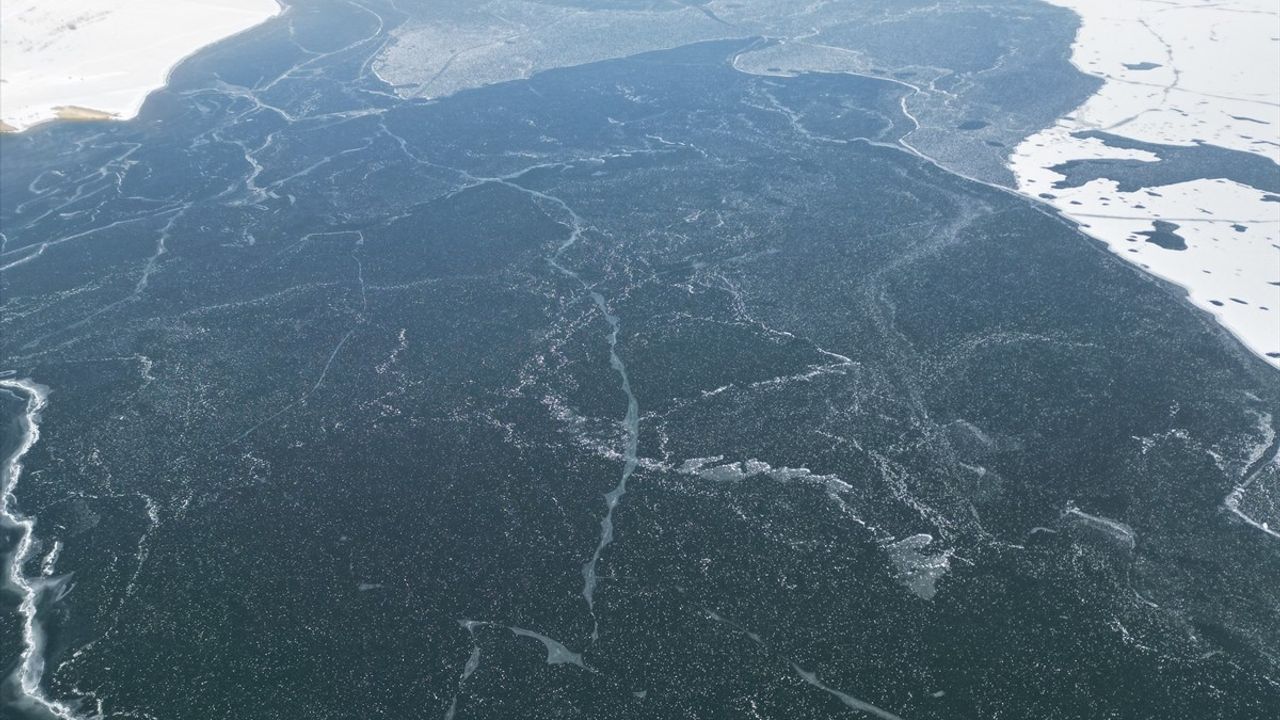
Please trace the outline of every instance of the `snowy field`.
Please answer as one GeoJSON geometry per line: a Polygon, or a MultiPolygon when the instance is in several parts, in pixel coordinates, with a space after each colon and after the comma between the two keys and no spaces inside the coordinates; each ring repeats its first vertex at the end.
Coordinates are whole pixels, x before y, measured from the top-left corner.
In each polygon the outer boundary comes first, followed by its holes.
{"type": "Polygon", "coordinates": [[[276,0],[116,0],[105,2],[86,0],[5,0],[0,15],[0,130],[17,131],[54,119],[126,119],[135,116],[149,92],[163,86],[172,67],[196,50],[255,25],[281,12],[276,0]]]}
{"type": "Polygon", "coordinates": [[[1055,187],[1065,177],[1051,168],[1072,161],[1116,158],[1158,163],[1160,154],[1077,135],[1093,130],[1150,144],[1192,148],[1202,143],[1278,161],[1280,152],[1280,9],[1273,0],[1238,0],[1213,5],[1187,0],[1117,3],[1100,0],[1050,0],[1082,15],[1082,26],[1073,49],[1073,64],[1106,82],[1098,93],[1056,125],[1024,140],[1010,161],[1021,191],[1047,200],[1124,258],[1187,289],[1192,302],[1209,312],[1252,350],[1280,368],[1280,198],[1273,192],[1214,175],[1122,191],[1116,178],[1099,177],[1076,187],[1055,187]],[[1158,220],[1176,225],[1186,249],[1172,249],[1143,239],[1158,220]]]}

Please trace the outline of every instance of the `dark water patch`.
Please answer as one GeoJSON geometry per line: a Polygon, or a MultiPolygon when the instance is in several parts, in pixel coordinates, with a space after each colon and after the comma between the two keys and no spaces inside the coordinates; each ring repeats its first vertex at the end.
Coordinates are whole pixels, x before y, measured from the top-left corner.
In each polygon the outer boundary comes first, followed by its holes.
{"type": "Polygon", "coordinates": [[[1180,251],[1188,249],[1185,239],[1175,232],[1179,227],[1176,223],[1157,220],[1153,222],[1153,229],[1137,233],[1138,235],[1146,238],[1146,242],[1154,244],[1165,249],[1180,251]]]}
{"type": "Polygon", "coordinates": [[[1114,180],[1121,192],[1134,192],[1142,189],[1201,179],[1227,179],[1271,193],[1280,192],[1280,165],[1265,157],[1199,142],[1191,146],[1161,145],[1139,141],[1100,131],[1087,131],[1073,134],[1077,138],[1102,140],[1108,147],[1146,151],[1159,157],[1155,162],[1121,159],[1100,159],[1074,160],[1054,166],[1051,170],[1065,176],[1053,186],[1059,188],[1075,188],[1097,179],[1114,180]]]}
{"type": "Polygon", "coordinates": [[[1139,71],[1156,69],[1163,66],[1160,64],[1148,61],[1142,61],[1144,62],[1132,63],[1122,63],[1125,68],[1131,70],[1139,70],[1139,71]]]}
{"type": "Polygon", "coordinates": [[[982,120],[967,120],[957,125],[957,129],[967,131],[981,129],[989,126],[990,123],[982,120]]]}

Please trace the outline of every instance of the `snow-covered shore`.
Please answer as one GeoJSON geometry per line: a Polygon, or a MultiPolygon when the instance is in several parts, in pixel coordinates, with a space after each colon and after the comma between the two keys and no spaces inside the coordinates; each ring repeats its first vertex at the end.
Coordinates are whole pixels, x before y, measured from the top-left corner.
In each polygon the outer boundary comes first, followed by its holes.
{"type": "Polygon", "coordinates": [[[19,131],[52,119],[127,119],[136,115],[148,93],[163,86],[173,66],[200,48],[258,24],[282,11],[277,0],[7,0],[0,7],[0,131],[19,131]]]}
{"type": "Polygon", "coordinates": [[[1120,190],[1122,178],[1098,177],[1073,187],[1056,187],[1065,177],[1049,168],[1071,161],[1111,158],[1153,163],[1161,160],[1159,151],[1078,135],[1091,130],[1148,144],[1193,148],[1201,143],[1280,161],[1280,7],[1272,0],[1230,0],[1212,3],[1195,0],[1045,0],[1074,10],[1083,19],[1071,56],[1076,67],[1105,81],[1099,92],[1056,124],[1020,143],[1009,162],[1022,193],[1048,201],[1123,258],[1187,289],[1191,301],[1209,312],[1253,351],[1280,369],[1280,197],[1206,167],[1204,178],[1171,178],[1156,185],[1120,190]],[[1144,239],[1157,220],[1173,224],[1186,249],[1173,249],[1144,239]]]}

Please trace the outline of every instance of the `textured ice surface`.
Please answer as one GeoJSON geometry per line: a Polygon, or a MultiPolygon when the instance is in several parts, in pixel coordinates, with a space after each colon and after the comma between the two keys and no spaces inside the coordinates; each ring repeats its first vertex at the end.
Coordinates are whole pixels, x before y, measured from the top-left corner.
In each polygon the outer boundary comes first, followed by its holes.
{"type": "MultiPolygon", "coordinates": [[[[983,717],[1250,717],[1276,703],[1280,627],[1271,598],[1280,581],[1274,526],[1280,376],[1154,279],[1091,244],[1042,204],[978,181],[1025,128],[1050,123],[1097,85],[1066,64],[1073,15],[1045,4],[826,3],[794,14],[864,13],[826,28],[823,44],[856,44],[885,67],[828,73],[744,67],[772,45],[746,36],[566,67],[434,97],[405,99],[371,72],[398,31],[441,5],[315,0],[187,60],[133,122],[52,125],[1,138],[0,365],[50,389],[12,506],[36,521],[22,578],[49,587],[33,609],[46,637],[40,691],[83,715],[215,720],[452,718],[828,717],[882,712],[913,720],[983,717]],[[935,163],[920,154],[929,142],[967,164],[935,163]]],[[[0,392],[0,443],[17,448],[25,401],[0,392]]],[[[20,668],[22,614],[0,614],[4,666],[20,668]]],[[[627,11],[689,9],[635,0],[627,11]]],[[[1190,245],[1192,223],[1170,217],[1190,245]]],[[[562,0],[528,12],[582,7],[562,0]]]]}
{"type": "Polygon", "coordinates": [[[889,78],[911,92],[902,102],[918,122],[911,145],[966,174],[1010,185],[1014,179],[1003,163],[1010,147],[1077,105],[1095,88],[1092,80],[1072,70],[1061,52],[1074,27],[1071,14],[1058,8],[1026,0],[948,4],[917,0],[882,2],[813,2],[809,0],[701,0],[695,3],[661,0],[606,3],[588,1],[486,0],[467,4],[436,3],[413,10],[411,18],[391,33],[394,39],[373,63],[377,72],[404,97],[439,97],[489,84],[526,78],[541,71],[680,46],[692,42],[727,38],[758,39],[728,60],[741,72],[785,76],[808,72],[850,73],[889,78]],[[981,133],[955,133],[957,126],[979,119],[983,122],[981,133]]]}

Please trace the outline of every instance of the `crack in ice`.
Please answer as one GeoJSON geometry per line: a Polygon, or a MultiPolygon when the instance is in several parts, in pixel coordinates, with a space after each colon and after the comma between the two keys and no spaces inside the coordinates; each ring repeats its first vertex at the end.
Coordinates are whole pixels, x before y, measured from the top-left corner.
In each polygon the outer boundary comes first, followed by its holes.
{"type": "MultiPolygon", "coordinates": [[[[22,459],[38,440],[40,415],[47,403],[47,388],[25,379],[0,379],[0,388],[25,396],[27,400],[21,424],[23,436],[19,445],[0,467],[0,523],[19,529],[19,538],[7,568],[6,581],[22,598],[18,610],[22,620],[22,648],[18,664],[10,678],[16,685],[19,698],[16,702],[31,705],[62,720],[75,720],[75,712],[70,706],[47,697],[40,686],[44,668],[43,647],[44,637],[37,618],[37,599],[46,582],[42,579],[30,579],[23,574],[22,566],[33,549],[35,519],[21,514],[11,506],[17,500],[14,494],[22,469],[22,459]]],[[[44,567],[50,567],[55,554],[51,552],[45,559],[44,567]]]]}
{"type": "Polygon", "coordinates": [[[827,685],[820,680],[815,672],[807,671],[791,658],[775,652],[761,636],[730,619],[704,608],[707,617],[715,622],[727,625],[748,638],[768,655],[782,660],[806,683],[835,697],[848,708],[886,720],[904,720],[900,716],[827,685]]]}

